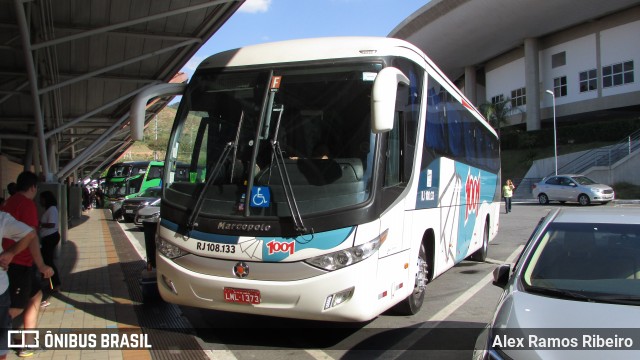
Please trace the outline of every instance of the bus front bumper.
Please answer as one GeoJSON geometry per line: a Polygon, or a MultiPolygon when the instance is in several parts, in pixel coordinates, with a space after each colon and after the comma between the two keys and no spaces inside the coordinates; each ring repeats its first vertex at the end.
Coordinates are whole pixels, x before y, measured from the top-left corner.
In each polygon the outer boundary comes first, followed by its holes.
{"type": "MultiPolygon", "coordinates": [[[[290,281],[263,281],[230,277],[215,276],[194,272],[182,267],[166,257],[156,254],[158,288],[163,299],[168,302],[187,306],[233,312],[311,320],[334,321],[353,321],[357,322],[368,321],[384,311],[385,303],[378,300],[376,290],[377,256],[375,255],[358,263],[339,270],[306,279],[290,281]],[[259,291],[260,304],[240,303],[225,301],[225,288],[251,292],[259,291]],[[349,290],[353,290],[349,299],[335,306],[326,308],[327,301],[331,302],[331,297],[349,290]]],[[[282,262],[273,265],[283,267],[282,262]]],[[[230,268],[229,275],[234,276],[230,268]]]]}

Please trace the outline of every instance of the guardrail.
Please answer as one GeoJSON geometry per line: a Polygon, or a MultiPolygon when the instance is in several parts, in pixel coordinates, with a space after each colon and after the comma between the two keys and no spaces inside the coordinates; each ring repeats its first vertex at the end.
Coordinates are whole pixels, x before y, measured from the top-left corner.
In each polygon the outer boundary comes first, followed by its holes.
{"type": "Polygon", "coordinates": [[[541,178],[516,178],[512,180],[516,188],[514,195],[514,199],[533,199],[532,189],[534,184],[543,179],[541,178]]]}
{"type": "MultiPolygon", "coordinates": [[[[594,149],[585,153],[572,161],[558,168],[558,173],[569,174],[579,174],[583,173],[590,168],[596,166],[610,166],[632,153],[640,148],[640,130],[638,130],[628,136],[628,137],[616,144],[602,148],[594,149]]],[[[554,175],[551,173],[546,176],[554,175]]]]}

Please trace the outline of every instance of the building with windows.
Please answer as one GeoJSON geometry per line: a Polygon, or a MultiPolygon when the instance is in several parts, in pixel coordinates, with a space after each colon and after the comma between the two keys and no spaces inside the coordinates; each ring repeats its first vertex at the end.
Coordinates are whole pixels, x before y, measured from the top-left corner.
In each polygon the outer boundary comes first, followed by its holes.
{"type": "Polygon", "coordinates": [[[388,36],[408,40],[424,50],[463,91],[474,104],[509,101],[512,109],[509,125],[526,124],[526,130],[538,130],[543,122],[552,122],[554,96],[558,122],[605,118],[615,113],[616,117],[640,117],[640,76],[637,72],[640,64],[640,3],[636,0],[564,0],[550,1],[528,0],[431,0],[394,29],[388,36]]]}

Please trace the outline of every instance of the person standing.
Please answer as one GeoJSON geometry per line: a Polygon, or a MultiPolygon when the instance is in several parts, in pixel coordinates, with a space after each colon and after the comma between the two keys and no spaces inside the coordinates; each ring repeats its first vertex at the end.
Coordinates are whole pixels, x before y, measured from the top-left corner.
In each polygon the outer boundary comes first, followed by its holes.
{"type": "Polygon", "coordinates": [[[507,179],[505,184],[503,187],[503,196],[505,200],[505,207],[506,213],[507,213],[511,212],[511,208],[513,192],[515,189],[515,187],[511,179],[507,179]]]}
{"type": "MultiPolygon", "coordinates": [[[[40,280],[33,266],[34,262],[41,268],[40,264],[44,265],[38,240],[34,244],[30,245],[29,250],[25,250],[15,255],[8,269],[9,283],[11,298],[11,307],[9,311],[10,315],[14,319],[24,312],[24,330],[36,329],[38,314],[42,299],[40,280]]],[[[38,215],[36,205],[33,200],[37,194],[38,176],[30,171],[23,171],[16,180],[16,193],[6,201],[3,210],[12,215],[15,219],[24,223],[36,230],[38,229],[38,215]]],[[[17,354],[21,357],[32,356],[34,352],[29,349],[23,349],[17,354]]],[[[5,250],[14,244],[12,240],[4,238],[2,245],[5,250]]]]}
{"type": "MultiPolygon", "coordinates": [[[[55,249],[60,241],[59,224],[59,215],[57,207],[57,201],[55,195],[50,191],[45,191],[40,194],[39,198],[40,204],[45,210],[41,217],[40,224],[40,230],[41,252],[45,264],[49,266],[54,270],[54,274],[51,278],[51,290],[55,292],[59,291],[61,283],[57,268],[54,262],[55,249]]],[[[49,303],[46,299],[41,302],[42,307],[48,307],[49,303]]]]}
{"type": "MultiPolygon", "coordinates": [[[[0,237],[5,238],[12,239],[14,243],[5,250],[0,246],[0,350],[0,360],[5,359],[8,352],[8,331],[11,327],[11,317],[9,313],[11,300],[9,285],[9,278],[6,271],[15,255],[28,248],[33,249],[33,244],[38,245],[36,233],[31,227],[17,220],[7,213],[0,211],[0,237]]],[[[51,277],[53,270],[42,263],[36,262],[45,277],[51,277]]]]}

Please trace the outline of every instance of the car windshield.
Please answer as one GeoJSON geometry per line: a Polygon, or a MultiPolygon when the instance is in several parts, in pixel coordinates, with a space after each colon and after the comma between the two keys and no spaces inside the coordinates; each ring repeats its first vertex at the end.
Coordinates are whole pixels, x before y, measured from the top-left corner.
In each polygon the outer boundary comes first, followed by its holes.
{"type": "Polygon", "coordinates": [[[154,188],[149,188],[144,191],[140,196],[141,197],[160,197],[161,195],[162,188],[158,187],[152,187],[154,188]]]}
{"type": "Polygon", "coordinates": [[[581,185],[587,185],[598,184],[595,181],[585,176],[576,176],[571,178],[577,183],[581,185]]]}
{"type": "Polygon", "coordinates": [[[556,293],[567,292],[578,292],[584,295],[588,295],[588,299],[596,301],[600,300],[605,301],[617,298],[630,298],[640,302],[640,224],[619,224],[551,223],[545,230],[532,254],[524,266],[523,281],[528,291],[552,290],[556,293]]]}
{"type": "Polygon", "coordinates": [[[170,166],[171,170],[164,201],[186,207],[193,207],[192,201],[198,197],[203,187],[199,186],[209,178],[213,179],[205,191],[201,210],[202,214],[234,216],[290,216],[292,195],[301,214],[324,212],[364,203],[370,195],[375,137],[370,128],[370,98],[373,81],[381,67],[380,63],[343,64],[232,72],[209,70],[198,72],[182,100],[178,116],[179,123],[171,141],[170,166]]]}

